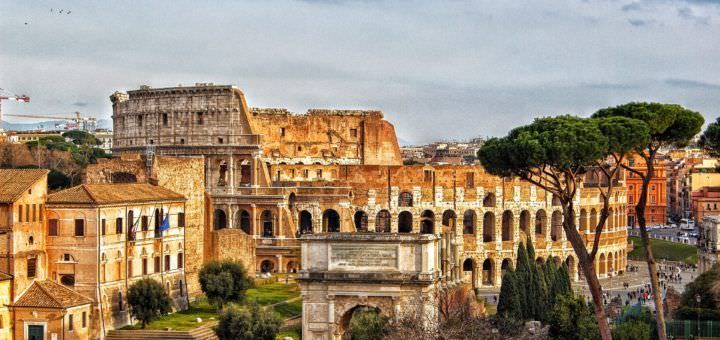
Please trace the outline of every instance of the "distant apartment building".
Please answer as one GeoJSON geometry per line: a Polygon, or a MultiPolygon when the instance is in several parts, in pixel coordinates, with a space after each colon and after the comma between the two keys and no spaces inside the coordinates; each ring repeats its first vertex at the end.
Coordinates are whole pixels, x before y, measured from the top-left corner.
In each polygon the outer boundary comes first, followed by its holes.
{"type": "Polygon", "coordinates": [[[697,242],[698,252],[698,265],[701,272],[706,271],[719,262],[720,256],[720,216],[705,216],[699,226],[699,237],[697,242]]]}
{"type": "Polygon", "coordinates": [[[97,146],[102,149],[107,153],[112,153],[113,141],[113,131],[106,129],[96,129],[93,134],[101,145],[97,146]]]}
{"type": "MultiPolygon", "coordinates": [[[[648,188],[648,194],[645,215],[646,225],[666,224],[667,220],[667,189],[666,166],[666,158],[656,160],[654,167],[654,173],[648,188]]],[[[627,225],[634,227],[638,225],[635,209],[642,192],[642,178],[632,171],[626,171],[627,201],[627,225]]],[[[628,166],[638,172],[646,174],[648,170],[643,158],[637,155],[633,155],[626,161],[628,166]]]]}
{"type": "Polygon", "coordinates": [[[10,131],[6,133],[7,135],[7,140],[12,143],[24,143],[37,141],[41,138],[45,137],[49,137],[62,136],[62,131],[10,131]]]}

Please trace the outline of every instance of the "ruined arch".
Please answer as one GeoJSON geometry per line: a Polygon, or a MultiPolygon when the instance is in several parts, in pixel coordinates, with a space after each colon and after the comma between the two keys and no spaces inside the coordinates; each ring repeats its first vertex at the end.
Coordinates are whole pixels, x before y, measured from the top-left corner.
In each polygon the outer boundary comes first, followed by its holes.
{"type": "Polygon", "coordinates": [[[501,231],[502,241],[512,241],[514,236],[514,226],[513,215],[511,211],[507,210],[503,212],[502,219],[502,229],[501,231]]]}
{"type": "Polygon", "coordinates": [[[387,210],[383,210],[379,211],[376,217],[376,224],[375,228],[376,232],[384,232],[389,233],[391,230],[391,215],[389,211],[387,210]]]}
{"type": "Polygon", "coordinates": [[[474,210],[470,209],[470,210],[465,211],[463,215],[463,234],[474,235],[476,232],[477,218],[476,214],[474,210]]]}
{"type": "Polygon", "coordinates": [[[300,233],[303,234],[309,234],[313,232],[313,227],[312,216],[310,212],[306,210],[302,210],[299,214],[299,221],[300,233]]]}
{"type": "Polygon", "coordinates": [[[486,212],[483,217],[483,242],[491,242],[495,240],[495,216],[493,212],[486,212]]]}
{"type": "Polygon", "coordinates": [[[558,241],[562,238],[563,224],[563,216],[561,211],[557,210],[552,213],[551,228],[551,237],[552,241],[558,241]]]}
{"type": "Polygon", "coordinates": [[[495,194],[493,193],[489,193],[487,194],[486,194],[483,200],[483,207],[495,207],[496,205],[496,201],[495,194]]]}
{"type": "Polygon", "coordinates": [[[219,230],[222,229],[227,228],[227,219],[225,211],[222,209],[215,209],[214,213],[213,214],[213,226],[215,230],[219,230]]]}
{"type": "Polygon", "coordinates": [[[545,211],[546,210],[541,209],[536,212],[535,225],[535,234],[543,237],[543,239],[546,235],[547,219],[547,215],[545,211]]]}
{"type": "Polygon", "coordinates": [[[457,217],[456,213],[452,210],[447,210],[443,212],[442,219],[442,225],[448,227],[448,230],[453,231],[455,230],[456,221],[457,217]]]}
{"type": "Polygon", "coordinates": [[[494,285],[495,281],[495,276],[494,278],[495,272],[495,266],[494,262],[490,257],[483,262],[482,269],[483,276],[482,281],[483,279],[483,285],[494,285]]]}
{"type": "Polygon", "coordinates": [[[356,231],[363,232],[367,232],[368,230],[368,214],[361,210],[359,210],[355,212],[354,217],[354,223],[356,230],[356,231]]]}
{"type": "Polygon", "coordinates": [[[531,236],[532,238],[530,231],[530,212],[527,210],[523,210],[520,215],[520,230],[525,236],[528,239],[527,242],[530,242],[531,236]]]}
{"type": "Polygon", "coordinates": [[[243,209],[242,209],[237,212],[236,213],[236,217],[235,221],[236,227],[238,227],[247,234],[252,235],[253,234],[251,225],[251,221],[249,212],[243,209]]]}
{"type": "Polygon", "coordinates": [[[468,258],[463,261],[462,268],[465,281],[469,281],[472,284],[473,288],[476,288],[476,267],[475,262],[472,258],[468,258]]]}
{"type": "Polygon", "coordinates": [[[378,315],[382,315],[380,308],[364,304],[359,304],[349,309],[339,318],[337,331],[339,335],[341,335],[342,339],[348,339],[348,340],[353,338],[350,332],[350,323],[357,313],[373,313],[378,315]]]}
{"type": "Polygon", "coordinates": [[[403,233],[408,233],[412,232],[412,223],[413,218],[411,213],[407,211],[402,211],[398,216],[398,232],[403,233]]]}
{"type": "Polygon", "coordinates": [[[326,209],[322,216],[322,223],[324,232],[340,232],[340,217],[336,210],[330,209],[326,209]]]}
{"type": "Polygon", "coordinates": [[[434,232],[434,212],[430,210],[425,210],[421,213],[420,220],[420,232],[423,234],[433,234],[434,232]]]}

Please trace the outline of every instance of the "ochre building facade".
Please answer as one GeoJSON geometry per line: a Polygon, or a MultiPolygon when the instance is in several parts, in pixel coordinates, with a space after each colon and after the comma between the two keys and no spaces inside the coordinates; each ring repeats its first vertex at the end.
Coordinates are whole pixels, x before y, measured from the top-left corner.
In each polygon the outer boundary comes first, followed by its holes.
{"type": "MultiPolygon", "coordinates": [[[[233,86],[198,84],[192,87],[146,88],[112,95],[115,146],[112,153],[120,157],[88,173],[91,178],[104,171],[104,180],[109,182],[130,176],[118,174],[136,169],[135,180],[154,180],[144,168],[158,168],[154,163],[167,158],[180,164],[186,159],[203,163],[176,176],[201,176],[205,194],[203,234],[195,234],[198,252],[194,260],[188,259],[188,281],[192,274],[190,262],[200,263],[213,258],[236,257],[252,264],[251,270],[259,272],[292,272],[300,269],[299,236],[304,233],[345,231],[350,232],[429,233],[441,236],[441,271],[446,279],[471,283],[476,286],[498,287],[502,270],[515,260],[518,242],[529,239],[534,243],[539,262],[551,257],[568,263],[573,274],[577,276],[577,260],[562,231],[560,207],[549,193],[518,179],[496,177],[486,173],[481,166],[403,166],[393,126],[383,118],[382,112],[371,110],[310,110],[304,114],[295,114],[283,109],[248,109],[243,92],[233,86]],[[135,165],[120,169],[117,165],[122,159],[135,165]],[[106,168],[117,168],[117,175],[106,168]]],[[[601,276],[624,270],[626,263],[626,193],[621,180],[621,188],[611,199],[611,215],[601,242],[596,269],[601,276]]],[[[602,206],[597,189],[589,186],[576,196],[578,226],[590,247],[593,241],[592,226],[597,220],[602,206]]],[[[161,182],[164,187],[183,193],[170,185],[161,182]]]]}

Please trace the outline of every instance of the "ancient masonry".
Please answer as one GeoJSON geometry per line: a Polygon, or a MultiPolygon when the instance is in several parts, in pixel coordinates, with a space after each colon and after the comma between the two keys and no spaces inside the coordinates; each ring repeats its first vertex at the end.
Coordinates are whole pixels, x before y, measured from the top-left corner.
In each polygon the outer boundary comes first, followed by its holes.
{"type": "MultiPolygon", "coordinates": [[[[188,197],[188,220],[192,219],[195,232],[188,228],[187,242],[188,282],[204,260],[229,257],[243,260],[252,271],[286,272],[300,269],[300,247],[298,239],[301,234],[324,232],[427,233],[440,236],[441,272],[446,280],[470,282],[475,286],[498,286],[502,270],[515,258],[517,246],[522,239],[534,242],[539,262],[551,258],[568,263],[574,276],[578,276],[576,255],[562,233],[560,207],[551,195],[525,182],[510,178],[500,178],[487,174],[481,166],[403,166],[393,126],[377,110],[310,110],[304,114],[295,114],[283,109],[249,109],[242,91],[232,86],[198,84],[192,87],[148,88],[113,94],[114,154],[120,157],[90,168],[87,177],[88,182],[153,181],[188,197]]],[[[611,200],[612,209],[607,232],[602,236],[596,269],[601,276],[624,270],[626,262],[626,199],[623,187],[611,200]]],[[[590,183],[576,197],[578,224],[589,247],[593,241],[592,228],[602,206],[595,183],[590,183]]]]}

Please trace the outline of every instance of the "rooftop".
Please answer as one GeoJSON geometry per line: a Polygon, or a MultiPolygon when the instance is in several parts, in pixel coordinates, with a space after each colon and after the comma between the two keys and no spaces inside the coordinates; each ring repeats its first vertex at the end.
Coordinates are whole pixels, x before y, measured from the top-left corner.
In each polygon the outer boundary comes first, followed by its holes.
{"type": "Polygon", "coordinates": [[[56,308],[60,309],[78,306],[92,303],[92,300],[73,290],[50,280],[45,280],[41,281],[34,281],[31,286],[24,291],[13,305],[16,307],[23,307],[56,308]]]}
{"type": "Polygon", "coordinates": [[[47,204],[91,204],[102,205],[126,203],[136,203],[166,201],[185,201],[184,196],[162,187],[144,183],[132,183],[128,184],[84,184],[48,195],[47,204]]]}
{"type": "Polygon", "coordinates": [[[15,201],[28,189],[39,180],[46,176],[50,171],[43,169],[0,169],[0,203],[11,203],[15,201]]]}

